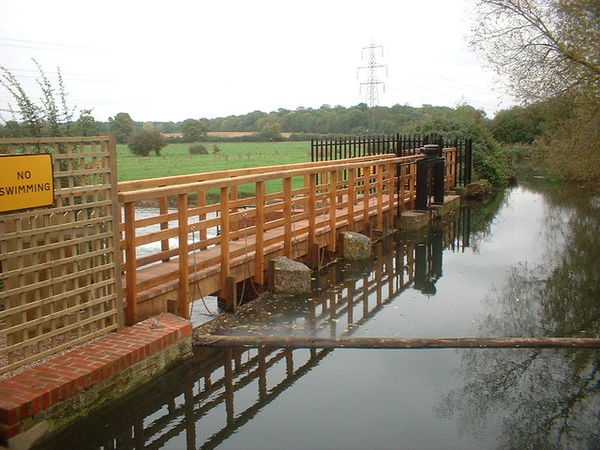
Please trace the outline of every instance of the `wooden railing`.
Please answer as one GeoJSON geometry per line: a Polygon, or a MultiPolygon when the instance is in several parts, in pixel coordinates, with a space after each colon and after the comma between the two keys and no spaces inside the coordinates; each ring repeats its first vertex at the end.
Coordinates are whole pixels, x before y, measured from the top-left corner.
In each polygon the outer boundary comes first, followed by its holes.
{"type": "MultiPolygon", "coordinates": [[[[370,231],[372,216],[374,229],[382,230],[393,223],[393,217],[399,209],[414,208],[417,155],[398,158],[391,154],[333,161],[216,172],[120,183],[119,203],[123,210],[121,227],[125,289],[127,301],[126,317],[128,324],[137,321],[138,303],[150,297],[152,292],[164,292],[167,285],[178,292],[178,312],[186,318],[191,296],[189,290],[190,283],[205,280],[201,293],[208,295],[218,292],[220,297],[227,299],[236,282],[249,278],[259,285],[265,284],[266,263],[276,253],[292,258],[298,258],[324,246],[332,252],[336,251],[337,232],[340,227],[357,231],[370,231]],[[136,216],[138,205],[154,205],[147,217],[136,216]],[[244,265],[243,271],[232,272],[234,268],[244,265]]],[[[453,168],[452,164],[446,174],[448,187],[455,181],[453,168]]],[[[451,158],[456,152],[449,148],[445,155],[451,158]]]]}
{"type": "Polygon", "coordinates": [[[305,250],[323,239],[331,251],[335,251],[337,225],[342,222],[352,229],[357,221],[363,223],[372,215],[376,215],[376,226],[382,227],[384,212],[393,210],[390,206],[394,200],[396,177],[396,164],[403,163],[401,197],[408,206],[414,199],[414,171],[410,167],[415,158],[385,158],[338,161],[334,164],[310,163],[283,167],[272,167],[263,172],[169,186],[157,187],[119,193],[119,200],[124,210],[122,226],[127,305],[127,321],[133,323],[136,319],[137,299],[140,292],[173,282],[178,284],[178,301],[180,314],[186,316],[188,311],[190,274],[195,280],[205,278],[215,269],[221,273],[216,288],[224,298],[230,281],[232,264],[239,264],[240,257],[253,258],[253,267],[248,268],[248,277],[253,276],[256,283],[264,285],[265,256],[275,248],[282,247],[284,256],[299,257],[298,250],[292,252],[292,246],[303,240],[305,250]],[[136,204],[147,201],[159,206],[155,214],[142,219],[136,218],[136,204]],[[237,199],[233,194],[242,185],[253,185],[253,195],[237,199]],[[142,256],[135,253],[140,247],[154,245],[155,249],[142,256]],[[208,191],[218,195],[218,202],[212,204],[205,202],[208,191]],[[171,247],[167,242],[174,238],[178,245],[171,247]],[[266,183],[278,184],[267,192],[266,183]],[[164,270],[152,268],[160,262],[164,270]],[[153,275],[143,279],[144,271],[153,275]]]}

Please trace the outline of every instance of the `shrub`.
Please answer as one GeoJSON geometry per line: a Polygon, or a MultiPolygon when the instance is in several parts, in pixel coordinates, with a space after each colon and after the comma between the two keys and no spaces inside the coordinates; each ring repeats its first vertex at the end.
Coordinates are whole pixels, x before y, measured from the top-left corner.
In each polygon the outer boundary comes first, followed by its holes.
{"type": "Polygon", "coordinates": [[[215,154],[221,152],[221,149],[216,145],[213,146],[213,152],[212,150],[213,154],[215,154]]]}
{"type": "Polygon", "coordinates": [[[467,199],[480,200],[490,195],[493,190],[493,186],[487,179],[482,179],[477,181],[466,186],[464,195],[467,199]]]}
{"type": "Polygon", "coordinates": [[[188,150],[190,155],[204,155],[208,154],[208,151],[204,145],[200,144],[195,144],[191,146],[190,146],[188,150]]]}
{"type": "Polygon", "coordinates": [[[160,152],[163,147],[167,145],[167,143],[163,135],[157,130],[150,128],[143,128],[142,130],[132,133],[128,141],[128,146],[132,153],[139,156],[148,156],[151,151],[155,152],[157,156],[160,156],[160,152]]]}

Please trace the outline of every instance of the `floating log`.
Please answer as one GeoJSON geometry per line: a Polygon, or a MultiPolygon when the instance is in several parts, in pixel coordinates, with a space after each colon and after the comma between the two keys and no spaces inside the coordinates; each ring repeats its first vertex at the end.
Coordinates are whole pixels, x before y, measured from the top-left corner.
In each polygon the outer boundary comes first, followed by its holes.
{"type": "Polygon", "coordinates": [[[536,338],[481,338],[471,337],[449,338],[380,338],[362,337],[334,338],[316,337],[236,336],[214,335],[196,335],[194,339],[194,345],[212,347],[233,347],[256,348],[261,347],[284,348],[341,348],[364,349],[416,349],[439,348],[600,348],[600,338],[580,338],[558,337],[536,338]]]}

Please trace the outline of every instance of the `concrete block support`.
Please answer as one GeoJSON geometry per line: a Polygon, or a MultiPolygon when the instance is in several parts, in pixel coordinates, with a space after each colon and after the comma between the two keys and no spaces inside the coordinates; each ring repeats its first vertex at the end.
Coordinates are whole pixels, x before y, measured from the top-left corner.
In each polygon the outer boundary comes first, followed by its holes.
{"type": "Polygon", "coordinates": [[[359,233],[349,231],[341,233],[342,237],[342,255],[345,260],[362,260],[370,258],[372,254],[372,243],[369,237],[359,233]]]}
{"type": "Polygon", "coordinates": [[[277,257],[270,261],[269,268],[269,273],[270,289],[275,293],[287,295],[292,295],[307,294],[311,292],[311,270],[304,264],[290,259],[286,257],[277,257]]]}

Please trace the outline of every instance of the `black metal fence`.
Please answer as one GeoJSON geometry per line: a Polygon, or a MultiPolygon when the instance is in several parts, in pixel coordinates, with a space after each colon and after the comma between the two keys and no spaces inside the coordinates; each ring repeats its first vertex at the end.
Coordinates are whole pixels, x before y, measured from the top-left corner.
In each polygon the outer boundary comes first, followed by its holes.
{"type": "Polygon", "coordinates": [[[372,136],[359,136],[311,139],[311,161],[315,162],[391,153],[401,156],[408,156],[419,154],[419,149],[425,144],[437,144],[443,147],[457,147],[456,167],[457,181],[457,186],[465,186],[472,181],[472,139],[461,139],[447,140],[438,135],[396,135],[372,136]]]}

